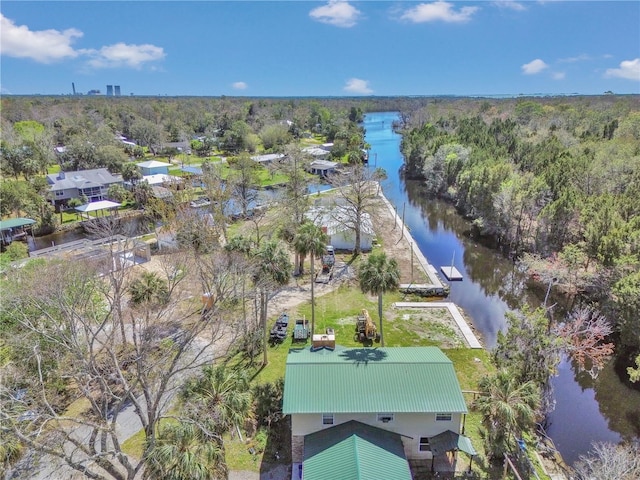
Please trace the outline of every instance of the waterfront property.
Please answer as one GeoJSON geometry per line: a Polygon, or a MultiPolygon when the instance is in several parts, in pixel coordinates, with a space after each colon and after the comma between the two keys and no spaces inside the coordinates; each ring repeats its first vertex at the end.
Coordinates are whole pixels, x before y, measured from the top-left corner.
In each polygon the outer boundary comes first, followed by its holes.
{"type": "Polygon", "coordinates": [[[55,207],[66,206],[70,199],[85,197],[90,202],[102,201],[107,199],[107,191],[111,185],[122,185],[123,181],[121,176],[112,174],[105,168],[94,169],[68,172],[61,172],[54,174],[48,174],[46,177],[50,192],[50,200],[55,207]]]}
{"type": "Polygon", "coordinates": [[[169,175],[169,169],[172,165],[172,164],[155,160],[150,160],[142,162],[136,164],[140,171],[143,176],[158,175],[169,175]]]}
{"type": "Polygon", "coordinates": [[[382,478],[411,478],[410,470],[429,469],[446,472],[455,469],[458,449],[473,457],[476,453],[470,441],[464,434],[464,423],[467,407],[452,363],[438,347],[348,348],[338,346],[334,349],[312,347],[303,349],[291,349],[287,357],[283,403],[283,413],[291,416],[292,477],[309,479],[332,478],[369,478],[364,470],[354,476],[345,476],[354,465],[363,465],[371,455],[383,463],[374,462],[383,474],[382,478]]]}
{"type": "Polygon", "coordinates": [[[318,175],[322,177],[326,177],[331,174],[335,174],[338,163],[326,160],[316,159],[311,162],[307,168],[310,173],[318,175]]]}
{"type": "MultiPolygon", "coordinates": [[[[306,216],[323,229],[328,236],[328,244],[332,245],[336,250],[345,250],[352,251],[355,247],[355,232],[354,228],[355,224],[354,220],[355,214],[349,205],[340,205],[336,206],[323,206],[312,208],[306,216]]],[[[360,247],[362,251],[371,251],[375,234],[371,217],[368,213],[361,214],[360,237],[360,247]]]]}
{"type": "Polygon", "coordinates": [[[15,240],[25,239],[28,233],[25,227],[29,227],[36,223],[35,220],[27,218],[13,218],[0,221],[0,245],[5,246],[10,244],[15,240]]]}

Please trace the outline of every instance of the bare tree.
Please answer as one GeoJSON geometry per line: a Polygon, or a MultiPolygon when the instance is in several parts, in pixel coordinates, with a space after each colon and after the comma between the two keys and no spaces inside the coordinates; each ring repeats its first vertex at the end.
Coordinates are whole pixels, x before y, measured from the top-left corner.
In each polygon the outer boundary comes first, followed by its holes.
{"type": "Polygon", "coordinates": [[[575,467],[575,471],[579,480],[632,480],[640,478],[640,458],[638,454],[640,446],[637,442],[618,445],[610,443],[594,443],[592,453],[588,456],[581,456],[575,467]]]}
{"type": "Polygon", "coordinates": [[[205,191],[210,201],[209,209],[213,217],[214,225],[219,229],[221,234],[226,242],[228,240],[226,227],[228,219],[228,212],[226,212],[226,207],[232,195],[231,189],[227,188],[223,173],[222,167],[220,163],[212,163],[206,160],[202,165],[202,172],[203,170],[202,180],[204,184],[205,191]]]}
{"type": "Polygon", "coordinates": [[[366,216],[374,213],[376,206],[376,199],[378,195],[378,182],[381,178],[382,173],[378,170],[372,170],[361,164],[356,164],[343,176],[333,176],[332,181],[333,185],[338,189],[343,207],[336,210],[336,220],[354,232],[355,244],[353,252],[357,255],[361,253],[361,241],[362,231],[366,216]]]}
{"type": "MultiPolygon", "coordinates": [[[[283,220],[282,236],[287,243],[291,244],[298,228],[305,220],[305,216],[309,208],[311,202],[308,194],[308,188],[309,182],[306,168],[309,163],[309,158],[298,146],[290,145],[285,148],[285,157],[280,166],[281,171],[289,178],[285,186],[282,202],[283,220]]],[[[296,251],[294,262],[296,275],[300,273],[302,269],[302,259],[296,251]]]]}
{"type": "MultiPolygon", "coordinates": [[[[0,388],[0,420],[4,431],[9,431],[31,450],[48,456],[46,461],[58,461],[90,478],[101,479],[132,479],[140,477],[147,454],[138,459],[131,458],[122,450],[122,440],[141,429],[146,435],[145,452],[153,448],[157,437],[159,421],[167,414],[176,390],[184,381],[214,359],[214,348],[230,344],[234,330],[228,327],[228,306],[238,290],[226,262],[215,255],[206,259],[216,267],[205,270],[196,268],[194,257],[185,253],[175,253],[163,257],[159,275],[166,276],[169,293],[167,303],[144,303],[134,308],[124,308],[126,289],[122,288],[118,297],[114,295],[112,283],[102,275],[96,264],[87,261],[53,262],[34,268],[26,268],[12,273],[11,290],[4,294],[2,309],[14,322],[9,341],[16,358],[28,359],[15,367],[14,377],[3,382],[0,388]],[[200,295],[203,291],[217,292],[203,304],[200,295]],[[115,302],[123,306],[122,314],[116,314],[115,302]],[[126,344],[116,332],[123,330],[126,335],[126,344]],[[199,278],[188,275],[192,271],[199,271],[199,278]]],[[[226,352],[216,350],[215,356],[226,352]]]]}
{"type": "Polygon", "coordinates": [[[613,333],[613,329],[609,321],[599,312],[592,308],[581,307],[570,312],[565,321],[553,327],[553,331],[561,340],[562,347],[578,364],[580,369],[588,370],[594,378],[614,352],[614,343],[604,342],[613,333]]]}

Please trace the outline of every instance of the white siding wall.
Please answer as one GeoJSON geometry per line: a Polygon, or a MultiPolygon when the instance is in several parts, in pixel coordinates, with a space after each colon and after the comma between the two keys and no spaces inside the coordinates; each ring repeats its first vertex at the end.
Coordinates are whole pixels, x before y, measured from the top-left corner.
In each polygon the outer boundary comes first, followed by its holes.
{"type": "Polygon", "coordinates": [[[291,415],[291,427],[293,436],[302,436],[346,422],[350,420],[354,420],[389,431],[403,435],[402,439],[405,449],[405,453],[408,459],[431,459],[431,452],[419,452],[419,443],[420,437],[431,437],[448,430],[460,433],[462,414],[452,414],[452,421],[440,421],[436,422],[434,413],[395,413],[393,421],[386,423],[377,421],[377,413],[365,413],[361,414],[334,414],[334,425],[322,425],[322,414],[299,414],[291,415]]]}

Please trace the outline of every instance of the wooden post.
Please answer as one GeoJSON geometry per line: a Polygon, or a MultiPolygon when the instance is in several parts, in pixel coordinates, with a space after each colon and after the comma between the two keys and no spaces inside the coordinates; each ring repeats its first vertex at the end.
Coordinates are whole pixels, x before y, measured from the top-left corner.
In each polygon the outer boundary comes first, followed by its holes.
{"type": "Polygon", "coordinates": [[[395,230],[397,223],[397,208],[394,204],[394,226],[393,230],[395,230]]]}
{"type": "Polygon", "coordinates": [[[414,275],[413,256],[413,242],[410,243],[411,255],[411,283],[413,284],[414,279],[414,275]]]}
{"type": "Polygon", "coordinates": [[[405,225],[404,222],[405,214],[405,210],[406,202],[404,202],[403,205],[402,218],[402,222],[401,227],[402,225],[402,230],[401,239],[403,238],[404,234],[405,225]]]}

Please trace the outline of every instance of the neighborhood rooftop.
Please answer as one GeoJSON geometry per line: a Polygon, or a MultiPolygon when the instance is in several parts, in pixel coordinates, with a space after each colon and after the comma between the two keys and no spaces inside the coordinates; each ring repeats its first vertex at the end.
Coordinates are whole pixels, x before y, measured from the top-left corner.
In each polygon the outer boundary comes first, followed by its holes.
{"type": "Polygon", "coordinates": [[[284,414],[333,412],[337,413],[360,412],[436,412],[467,413],[467,408],[452,363],[438,347],[370,348],[347,348],[336,346],[335,350],[292,349],[287,358],[283,410],[284,414]]]}

